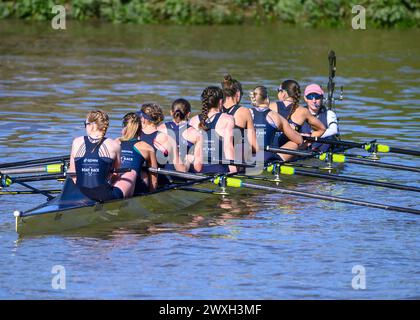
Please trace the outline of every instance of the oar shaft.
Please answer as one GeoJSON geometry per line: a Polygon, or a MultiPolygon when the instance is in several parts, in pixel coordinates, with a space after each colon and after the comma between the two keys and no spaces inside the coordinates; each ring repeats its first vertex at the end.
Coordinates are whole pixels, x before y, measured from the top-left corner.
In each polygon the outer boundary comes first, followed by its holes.
{"type": "Polygon", "coordinates": [[[52,180],[58,180],[56,179],[64,178],[64,175],[62,174],[47,174],[45,175],[26,176],[24,177],[16,177],[12,178],[12,182],[14,183],[27,182],[41,181],[52,180]]]}
{"type": "Polygon", "coordinates": [[[420,168],[402,165],[398,165],[389,163],[387,163],[376,161],[365,159],[360,159],[346,156],[346,162],[361,165],[372,166],[385,168],[399,170],[403,171],[420,172],[420,168]]]}
{"type": "Polygon", "coordinates": [[[347,176],[343,175],[331,174],[325,174],[299,169],[295,169],[295,174],[303,176],[315,177],[330,180],[347,182],[382,187],[393,189],[404,190],[409,191],[420,192],[420,188],[412,186],[408,186],[391,183],[387,183],[378,181],[372,181],[364,179],[347,176]]]}
{"type": "Polygon", "coordinates": [[[39,190],[37,191],[33,190],[29,191],[25,190],[13,191],[0,191],[0,195],[20,195],[39,194],[48,193],[50,194],[59,193],[62,191],[57,189],[52,189],[50,190],[39,190]]]}
{"type": "Polygon", "coordinates": [[[52,157],[39,159],[35,159],[31,160],[8,163],[6,163],[0,164],[0,168],[5,168],[20,167],[24,166],[41,164],[62,162],[63,161],[67,161],[71,158],[68,156],[55,156],[57,157],[52,157]]]}
{"type": "Polygon", "coordinates": [[[268,191],[299,196],[304,196],[304,197],[317,199],[344,203],[362,206],[376,208],[391,211],[403,212],[415,214],[420,215],[420,210],[409,208],[387,205],[376,203],[363,201],[344,198],[332,196],[318,194],[287,189],[275,187],[271,187],[246,183],[243,183],[242,186],[247,187],[252,189],[268,191]]]}
{"type": "Polygon", "coordinates": [[[37,167],[33,167],[5,169],[0,172],[3,174],[9,174],[7,175],[14,174],[18,174],[39,173],[58,173],[63,172],[63,164],[48,164],[46,165],[37,167]]]}
{"type": "Polygon", "coordinates": [[[316,156],[320,153],[309,151],[294,150],[283,148],[278,148],[267,146],[266,149],[267,151],[275,153],[281,153],[291,155],[306,157],[311,156],[315,157],[316,156]]]}
{"type": "Polygon", "coordinates": [[[390,147],[390,152],[393,153],[409,155],[420,156],[420,151],[414,150],[402,149],[400,148],[390,147]]]}

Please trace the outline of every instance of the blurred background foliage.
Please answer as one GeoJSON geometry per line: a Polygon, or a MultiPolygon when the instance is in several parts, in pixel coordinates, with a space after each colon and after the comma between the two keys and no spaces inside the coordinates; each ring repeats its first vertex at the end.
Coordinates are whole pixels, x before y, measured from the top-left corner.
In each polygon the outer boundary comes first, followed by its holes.
{"type": "Polygon", "coordinates": [[[278,22],[305,27],[341,27],[351,25],[351,20],[356,14],[351,12],[354,5],[362,5],[366,10],[366,22],[368,27],[385,28],[420,27],[420,1],[416,0],[212,0],[77,0],[70,1],[60,0],[18,0],[10,1],[0,0],[0,18],[14,18],[34,20],[50,20],[53,16],[52,7],[57,4],[65,5],[67,17],[76,20],[102,20],[117,23],[156,24],[200,25],[209,24],[239,24],[248,23],[261,24],[278,22]]]}

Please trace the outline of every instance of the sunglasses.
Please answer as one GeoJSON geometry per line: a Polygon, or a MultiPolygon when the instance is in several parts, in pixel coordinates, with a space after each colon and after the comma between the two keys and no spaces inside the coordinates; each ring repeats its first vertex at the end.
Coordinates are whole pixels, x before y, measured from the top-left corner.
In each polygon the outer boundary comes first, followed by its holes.
{"type": "Polygon", "coordinates": [[[306,94],[306,98],[309,100],[314,100],[312,99],[319,100],[323,98],[323,97],[324,96],[316,93],[311,93],[307,95],[306,94]]]}
{"type": "Polygon", "coordinates": [[[83,121],[84,126],[86,129],[87,125],[93,124],[92,123],[94,122],[91,122],[83,121]]]}

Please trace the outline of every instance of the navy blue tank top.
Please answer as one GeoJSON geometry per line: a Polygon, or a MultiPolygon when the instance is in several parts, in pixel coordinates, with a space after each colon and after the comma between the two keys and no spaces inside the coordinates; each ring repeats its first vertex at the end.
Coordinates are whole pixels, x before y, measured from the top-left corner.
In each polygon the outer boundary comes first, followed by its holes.
{"type": "Polygon", "coordinates": [[[134,146],[135,146],[135,144],[139,142],[136,138],[131,140],[125,141],[121,141],[121,168],[128,168],[133,170],[136,171],[138,176],[141,174],[141,169],[145,161],[144,157],[141,154],[134,146]]]}
{"type": "MultiPolygon", "coordinates": [[[[107,138],[103,138],[99,143],[92,143],[86,135],[84,138],[85,151],[83,156],[75,157],[76,178],[77,178],[76,184],[83,193],[90,198],[97,201],[104,201],[117,198],[122,198],[122,192],[117,188],[115,188],[110,185],[108,180],[113,168],[114,161],[109,157],[99,155],[99,151],[101,146],[107,138]],[[119,191],[118,195],[116,191],[119,191]]],[[[103,152],[108,153],[106,147],[103,152]]]]}
{"type": "Polygon", "coordinates": [[[142,141],[143,141],[150,145],[155,151],[156,153],[157,149],[154,142],[159,132],[157,130],[150,134],[147,134],[143,132],[142,131],[139,137],[139,140],[142,141]]]}
{"type": "MultiPolygon", "coordinates": [[[[181,125],[176,124],[174,121],[169,121],[171,122],[166,122],[165,125],[168,131],[168,134],[172,136],[176,141],[176,142],[178,149],[180,158],[183,160],[193,146],[193,143],[192,143],[183,137],[184,132],[190,127],[188,123],[184,123],[181,125]]],[[[171,170],[175,170],[174,164],[170,163],[165,164],[165,169],[171,170]]]]}
{"type": "MultiPolygon", "coordinates": [[[[260,143],[262,135],[264,138],[264,149],[267,146],[272,146],[274,137],[278,131],[276,127],[275,127],[267,121],[267,115],[272,111],[268,108],[262,109],[256,108],[252,108],[251,111],[253,115],[254,124],[256,131],[257,139],[260,143]]],[[[265,165],[269,162],[277,160],[282,160],[277,154],[264,150],[264,161],[265,165]]]]}
{"type": "Polygon", "coordinates": [[[230,171],[228,165],[218,163],[224,158],[223,143],[223,138],[218,135],[216,131],[216,126],[219,119],[222,114],[219,112],[213,116],[213,119],[206,119],[206,125],[208,129],[205,133],[205,137],[203,144],[203,154],[204,160],[208,160],[203,165],[202,173],[226,173],[230,171]]]}
{"type": "MultiPolygon", "coordinates": [[[[277,112],[287,120],[290,124],[294,125],[294,127],[297,132],[301,132],[302,128],[302,126],[296,123],[292,120],[289,117],[290,113],[292,110],[292,104],[286,107],[283,101],[278,101],[276,102],[277,106],[277,112]]],[[[289,140],[285,134],[281,132],[277,132],[273,140],[273,141],[272,145],[276,147],[281,147],[282,146],[289,141],[289,140]]]]}

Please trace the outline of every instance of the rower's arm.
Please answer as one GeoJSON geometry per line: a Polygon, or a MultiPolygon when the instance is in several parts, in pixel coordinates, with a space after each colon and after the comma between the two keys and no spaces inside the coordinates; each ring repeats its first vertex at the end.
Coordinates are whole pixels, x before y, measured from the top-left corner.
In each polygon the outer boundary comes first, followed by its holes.
{"type": "Polygon", "coordinates": [[[306,120],[310,125],[313,131],[312,130],[311,136],[314,137],[321,137],[324,133],[326,130],[326,129],[322,122],[317,118],[310,113],[309,110],[306,110],[306,120]]]}
{"type": "Polygon", "coordinates": [[[191,132],[192,139],[192,143],[194,144],[194,157],[193,166],[195,170],[195,171],[199,172],[202,170],[203,162],[203,139],[202,135],[198,131],[193,128],[189,128],[189,133],[191,132]]]}
{"type": "Polygon", "coordinates": [[[70,158],[69,167],[67,171],[68,174],[72,174],[70,176],[74,183],[76,183],[76,177],[75,172],[76,174],[75,164],[75,160],[74,160],[76,149],[77,151],[79,147],[78,138],[77,138],[73,140],[72,146],[70,154],[70,158]]]}
{"type": "MultiPolygon", "coordinates": [[[[224,114],[223,113],[224,119],[223,118],[224,124],[224,128],[222,133],[223,141],[223,149],[225,154],[224,155],[227,160],[235,160],[235,156],[233,140],[234,130],[235,125],[234,118],[231,116],[224,114]]],[[[229,168],[230,172],[237,172],[237,167],[235,166],[231,166],[230,164],[229,168]]]]}
{"type": "Polygon", "coordinates": [[[327,129],[321,137],[322,138],[324,138],[332,136],[338,134],[338,120],[335,112],[331,110],[328,110],[327,113],[327,119],[328,127],[327,129]]]}
{"type": "Polygon", "coordinates": [[[246,129],[247,139],[250,144],[252,148],[252,153],[257,153],[259,149],[258,146],[256,134],[256,130],[255,129],[254,124],[251,113],[249,109],[244,108],[246,112],[246,129]]]}
{"type": "Polygon", "coordinates": [[[275,121],[279,130],[285,134],[289,140],[297,144],[297,145],[301,145],[303,143],[303,139],[301,135],[290,126],[288,121],[283,117],[277,113],[273,111],[270,115],[275,121]]]}
{"type": "MultiPolygon", "coordinates": [[[[152,192],[156,190],[158,185],[158,175],[159,174],[155,173],[148,172],[148,179],[149,191],[152,192]]],[[[149,167],[154,168],[158,168],[158,164],[156,156],[154,150],[148,150],[147,153],[147,158],[146,160],[149,167]]]]}
{"type": "Polygon", "coordinates": [[[167,142],[168,150],[172,159],[172,161],[176,170],[182,172],[186,172],[187,170],[185,165],[182,161],[179,155],[179,151],[176,142],[171,136],[167,135],[167,142]]]}

